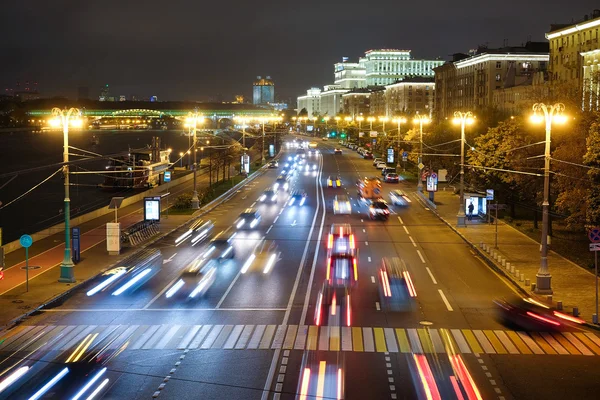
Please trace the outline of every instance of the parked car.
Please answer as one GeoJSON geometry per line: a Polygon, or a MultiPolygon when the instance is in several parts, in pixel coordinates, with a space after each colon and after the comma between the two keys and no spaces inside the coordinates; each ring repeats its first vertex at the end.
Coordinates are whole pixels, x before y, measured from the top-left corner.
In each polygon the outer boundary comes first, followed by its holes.
{"type": "Polygon", "coordinates": [[[388,165],[384,162],[380,162],[376,164],[376,168],[382,170],[386,168],[387,166],[388,165]]]}
{"type": "Polygon", "coordinates": [[[268,167],[269,169],[278,168],[278,162],[279,161],[273,160],[268,163],[268,167]]]}
{"type": "Polygon", "coordinates": [[[396,173],[390,173],[386,175],[385,174],[384,180],[385,182],[392,183],[398,183],[399,181],[399,175],[396,173]]]}
{"type": "Polygon", "coordinates": [[[363,154],[363,158],[366,159],[373,159],[373,153],[369,151],[367,151],[363,154]]]}
{"type": "Polygon", "coordinates": [[[374,158],[373,162],[373,166],[376,166],[378,163],[386,161],[382,158],[374,158]]]}
{"type": "Polygon", "coordinates": [[[397,172],[395,167],[389,167],[385,166],[381,171],[382,171],[381,174],[384,178],[387,174],[391,173],[395,173],[397,172]]]}

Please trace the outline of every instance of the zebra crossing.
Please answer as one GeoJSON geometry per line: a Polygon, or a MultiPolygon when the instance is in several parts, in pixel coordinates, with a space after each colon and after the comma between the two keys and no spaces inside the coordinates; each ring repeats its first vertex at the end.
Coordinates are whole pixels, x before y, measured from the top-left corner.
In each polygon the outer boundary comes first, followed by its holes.
{"type": "Polygon", "coordinates": [[[56,325],[21,325],[7,332],[0,338],[0,352],[31,351],[43,343],[52,342],[52,349],[67,351],[89,335],[94,335],[96,342],[114,333],[128,342],[127,350],[165,350],[188,349],[209,350],[213,349],[232,350],[267,350],[271,349],[368,352],[414,353],[418,354],[455,352],[466,354],[475,353],[480,354],[573,355],[600,356],[600,337],[591,332],[533,332],[498,330],[366,327],[315,326],[303,325],[56,325]]]}

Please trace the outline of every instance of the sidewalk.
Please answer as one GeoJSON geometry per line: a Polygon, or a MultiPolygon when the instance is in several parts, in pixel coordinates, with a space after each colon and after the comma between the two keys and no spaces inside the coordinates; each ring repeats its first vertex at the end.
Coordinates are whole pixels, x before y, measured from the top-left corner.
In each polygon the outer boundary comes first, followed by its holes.
{"type": "MultiPolygon", "coordinates": [[[[452,228],[457,232],[510,279],[523,290],[532,295],[531,284],[536,282],[536,274],[540,266],[540,243],[533,240],[501,220],[498,221],[498,249],[494,249],[495,239],[495,225],[478,219],[467,221],[467,227],[456,228],[459,199],[451,190],[445,191],[439,190],[435,195],[435,202],[437,209],[433,211],[452,228]],[[519,272],[518,276],[502,265],[502,258],[519,272]],[[481,247],[481,242],[491,249],[487,251],[481,247]],[[525,286],[525,280],[529,280],[530,286],[525,286]],[[493,256],[494,250],[497,254],[496,261],[493,256]],[[523,273],[524,279],[520,280],[523,273]]],[[[591,323],[592,315],[595,311],[595,282],[593,274],[554,252],[550,251],[548,255],[548,262],[549,270],[552,276],[553,301],[562,301],[564,309],[570,313],[574,307],[579,307],[580,317],[591,323]]]]}

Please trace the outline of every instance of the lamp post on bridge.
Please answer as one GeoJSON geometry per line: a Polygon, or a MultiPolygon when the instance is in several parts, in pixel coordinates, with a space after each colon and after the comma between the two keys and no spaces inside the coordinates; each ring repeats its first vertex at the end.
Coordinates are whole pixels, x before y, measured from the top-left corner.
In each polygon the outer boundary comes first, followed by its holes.
{"type": "Polygon", "coordinates": [[[193,132],[193,155],[194,159],[193,184],[193,189],[194,187],[192,198],[192,209],[199,209],[199,205],[200,203],[197,190],[197,148],[196,150],[197,138],[196,134],[198,119],[200,118],[203,122],[203,117],[196,111],[188,114],[187,123],[192,126],[193,132]]]}

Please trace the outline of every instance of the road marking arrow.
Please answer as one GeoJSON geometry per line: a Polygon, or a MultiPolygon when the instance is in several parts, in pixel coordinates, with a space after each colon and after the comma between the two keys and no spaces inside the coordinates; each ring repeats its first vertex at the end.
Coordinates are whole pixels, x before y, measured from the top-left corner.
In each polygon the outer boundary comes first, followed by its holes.
{"type": "Polygon", "coordinates": [[[292,226],[296,226],[296,221],[295,219],[291,225],[292,226]]]}
{"type": "Polygon", "coordinates": [[[167,259],[163,260],[163,264],[166,264],[172,261],[173,259],[177,254],[177,252],[172,255],[172,256],[167,259]]]}

